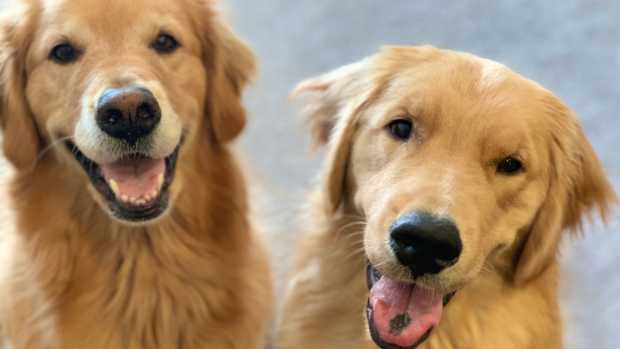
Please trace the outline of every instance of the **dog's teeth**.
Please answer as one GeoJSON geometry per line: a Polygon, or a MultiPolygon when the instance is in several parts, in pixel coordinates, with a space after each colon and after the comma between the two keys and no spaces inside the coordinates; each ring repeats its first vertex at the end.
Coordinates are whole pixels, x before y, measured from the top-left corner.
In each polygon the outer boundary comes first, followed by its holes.
{"type": "Polygon", "coordinates": [[[156,190],[154,190],[148,195],[152,198],[150,199],[155,199],[158,195],[158,191],[156,190]]]}
{"type": "Polygon", "coordinates": [[[136,199],[136,204],[141,206],[145,204],[146,203],[144,199],[138,199],[137,201],[136,199]]]}
{"type": "Polygon", "coordinates": [[[111,179],[108,184],[109,184],[109,186],[115,195],[116,196],[118,197],[119,195],[119,188],[118,184],[115,180],[111,179]]]}
{"type": "Polygon", "coordinates": [[[120,199],[121,199],[122,202],[127,203],[131,200],[130,199],[127,195],[122,195],[120,199]]]}

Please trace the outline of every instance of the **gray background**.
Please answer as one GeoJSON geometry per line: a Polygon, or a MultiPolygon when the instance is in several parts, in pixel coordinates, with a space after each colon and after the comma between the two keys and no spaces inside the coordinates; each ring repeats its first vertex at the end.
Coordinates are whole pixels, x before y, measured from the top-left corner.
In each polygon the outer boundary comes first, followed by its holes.
{"type": "MultiPolygon", "coordinates": [[[[364,0],[259,0],[227,0],[223,7],[234,27],[255,49],[260,60],[261,76],[247,94],[246,104],[251,114],[250,126],[241,143],[262,184],[260,200],[269,235],[280,288],[290,252],[298,233],[294,222],[306,193],[322,162],[321,154],[312,156],[297,108],[286,99],[289,92],[298,81],[372,54],[383,44],[417,44],[428,43],[441,47],[467,51],[502,62],[553,90],[579,113],[589,137],[614,181],[616,188],[620,190],[620,155],[614,146],[620,132],[620,2],[614,0],[512,1],[434,1],[394,0],[390,1],[364,0]]],[[[561,293],[566,324],[566,339],[568,348],[618,349],[620,344],[620,252],[620,216],[617,212],[610,225],[605,228],[599,224],[589,227],[585,238],[565,242],[562,259],[564,270],[561,293]]],[[[0,0],[1,5],[11,0],[0,0]]]]}
{"type": "MultiPolygon", "coordinates": [[[[383,44],[432,44],[436,46],[467,51],[502,62],[551,89],[579,114],[589,137],[614,181],[616,189],[620,189],[620,159],[618,143],[620,131],[620,2],[614,0],[506,1],[477,0],[449,1],[305,0],[301,1],[279,0],[227,0],[223,7],[234,27],[255,49],[260,60],[261,76],[247,94],[246,104],[251,114],[250,126],[241,141],[245,151],[263,181],[268,219],[271,223],[270,238],[281,287],[288,256],[299,230],[295,228],[295,217],[307,191],[320,168],[322,154],[312,155],[297,105],[287,100],[289,92],[297,82],[374,53],[383,44]]],[[[561,293],[566,324],[566,339],[568,348],[620,349],[620,215],[617,211],[612,223],[606,228],[598,224],[587,229],[585,238],[566,242],[562,256],[564,271],[561,293]]]]}

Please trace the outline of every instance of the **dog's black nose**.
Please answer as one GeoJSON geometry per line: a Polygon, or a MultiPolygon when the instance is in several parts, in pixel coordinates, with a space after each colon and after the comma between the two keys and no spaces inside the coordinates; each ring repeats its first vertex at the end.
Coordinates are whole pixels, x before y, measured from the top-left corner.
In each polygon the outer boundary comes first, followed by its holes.
{"type": "Polygon", "coordinates": [[[450,219],[442,218],[423,212],[412,212],[399,217],[390,228],[390,245],[400,263],[408,267],[415,277],[427,274],[436,274],[457,262],[462,250],[462,245],[457,226],[450,219]]]}
{"type": "Polygon", "coordinates": [[[124,140],[129,143],[133,144],[141,137],[148,135],[157,125],[161,118],[161,114],[160,107],[156,99],[150,91],[140,87],[123,87],[125,88],[111,89],[105,91],[98,101],[96,118],[98,126],[106,133],[115,138],[124,140]]]}

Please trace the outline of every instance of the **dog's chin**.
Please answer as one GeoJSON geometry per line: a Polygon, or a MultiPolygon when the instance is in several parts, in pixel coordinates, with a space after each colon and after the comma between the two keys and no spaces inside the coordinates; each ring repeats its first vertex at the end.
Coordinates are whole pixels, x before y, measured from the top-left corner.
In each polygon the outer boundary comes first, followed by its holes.
{"type": "Polygon", "coordinates": [[[367,280],[369,295],[366,312],[368,325],[372,340],[382,349],[413,349],[425,342],[431,334],[434,328],[440,321],[443,309],[451,300],[455,292],[444,294],[431,290],[424,289],[412,282],[408,283],[391,279],[383,275],[369,263],[367,270],[367,280]]]}
{"type": "Polygon", "coordinates": [[[85,156],[74,143],[67,141],[65,145],[87,175],[94,190],[99,197],[97,201],[103,204],[107,210],[116,220],[133,225],[150,223],[164,216],[168,210],[171,198],[170,189],[175,177],[177,159],[181,143],[176,148],[169,156],[161,159],[155,159],[143,154],[129,154],[112,163],[106,164],[99,164],[85,156]]]}

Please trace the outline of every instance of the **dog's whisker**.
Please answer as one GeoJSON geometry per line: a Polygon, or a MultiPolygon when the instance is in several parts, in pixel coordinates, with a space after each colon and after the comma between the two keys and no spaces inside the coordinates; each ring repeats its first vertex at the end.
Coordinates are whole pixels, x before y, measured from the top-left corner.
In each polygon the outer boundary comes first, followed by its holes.
{"type": "Polygon", "coordinates": [[[67,136],[56,139],[47,145],[37,153],[37,155],[33,162],[31,166],[26,172],[31,172],[35,170],[39,163],[54,147],[60,143],[64,143],[68,140],[72,140],[74,136],[67,136]]]}
{"type": "Polygon", "coordinates": [[[73,136],[64,136],[66,137],[62,137],[55,140],[49,144],[38,153],[37,157],[37,161],[40,161],[49,151],[53,149],[53,147],[59,144],[59,143],[63,143],[69,140],[73,140],[73,136]]]}

